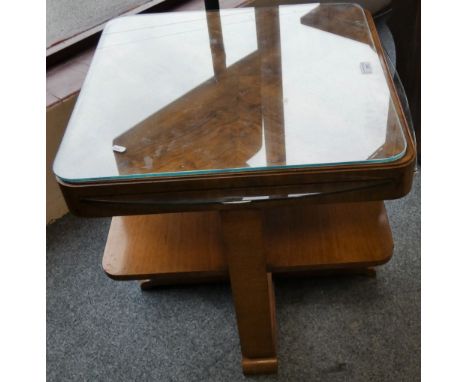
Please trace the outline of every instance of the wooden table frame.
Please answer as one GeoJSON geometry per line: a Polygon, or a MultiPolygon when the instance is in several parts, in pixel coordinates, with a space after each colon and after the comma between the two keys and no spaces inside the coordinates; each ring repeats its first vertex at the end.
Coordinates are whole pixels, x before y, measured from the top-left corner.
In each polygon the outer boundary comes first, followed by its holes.
{"type": "MultiPolygon", "coordinates": [[[[331,269],[364,269],[385,263],[391,257],[393,246],[390,227],[382,200],[398,198],[407,194],[411,188],[416,155],[414,142],[399,100],[370,14],[365,12],[385,72],[393,101],[407,141],[407,148],[403,157],[391,162],[300,168],[280,168],[251,172],[232,172],[228,174],[209,174],[81,183],[71,183],[57,179],[70,211],[76,215],[92,217],[114,216],[103,260],[103,268],[110,277],[120,280],[143,280],[142,289],[157,285],[229,279],[234,299],[245,374],[269,373],[277,371],[276,329],[273,280],[271,276],[331,269]]],[[[222,54],[213,54],[214,65],[222,65],[222,54]]]]}
{"type": "MultiPolygon", "coordinates": [[[[365,10],[366,17],[376,49],[382,64],[396,112],[401,123],[407,144],[406,152],[399,159],[389,162],[371,162],[364,164],[351,164],[298,168],[288,167],[251,171],[231,171],[227,173],[208,173],[192,175],[155,177],[83,182],[75,183],[57,179],[70,211],[77,216],[100,217],[123,215],[136,215],[217,209],[231,209],[250,208],[246,205],[227,205],[222,198],[255,197],[265,195],[271,196],[263,201],[255,201],[270,206],[278,206],[302,201],[280,197],[289,194],[300,194],[306,192],[311,195],[303,198],[318,203],[328,203],[394,199],[402,197],[408,193],[411,188],[416,155],[414,138],[407,122],[390,72],[387,67],[386,60],[371,14],[365,10]]],[[[213,65],[220,66],[220,60],[219,43],[212,47],[213,65]]],[[[221,23],[210,21],[209,26],[215,29],[221,23]]],[[[258,34],[264,33],[259,26],[258,34]]]]}
{"type": "Polygon", "coordinates": [[[118,280],[143,280],[141,286],[143,290],[162,285],[201,283],[224,280],[230,280],[235,305],[243,362],[243,371],[247,374],[276,372],[277,368],[276,330],[274,294],[272,275],[288,276],[326,270],[362,271],[386,262],[391,258],[393,247],[391,231],[383,202],[318,204],[305,203],[277,208],[259,208],[120,217],[113,218],[103,259],[103,268],[109,277],[118,280]]]}

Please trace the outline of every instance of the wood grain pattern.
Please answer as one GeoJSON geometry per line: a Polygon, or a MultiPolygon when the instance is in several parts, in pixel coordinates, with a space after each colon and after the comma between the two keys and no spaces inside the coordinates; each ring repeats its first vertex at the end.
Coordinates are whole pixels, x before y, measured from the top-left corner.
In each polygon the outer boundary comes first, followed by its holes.
{"type": "MultiPolygon", "coordinates": [[[[119,175],[169,173],[173,172],[249,168],[248,162],[262,147],[262,134],[265,138],[266,166],[286,166],[292,164],[287,161],[285,131],[289,129],[289,134],[300,133],[285,124],[283,88],[283,79],[279,7],[255,8],[255,21],[258,49],[227,67],[219,12],[206,12],[214,76],[175,99],[168,99],[169,105],[157,111],[141,122],[128,126],[128,130],[114,139],[113,143],[127,148],[126,153],[114,153],[119,175]]],[[[300,22],[310,28],[319,29],[350,39],[355,39],[373,48],[370,31],[361,8],[352,5],[330,6],[324,5],[316,8],[300,18],[300,22]]],[[[358,158],[363,159],[372,155],[372,159],[381,159],[398,155],[406,148],[395,108],[391,99],[387,110],[390,115],[386,129],[388,135],[395,138],[384,140],[384,149],[373,152],[359,152],[358,158]]],[[[316,100],[306,93],[297,93],[296,98],[308,97],[310,103],[318,102],[324,95],[318,95],[316,100]]],[[[302,159],[306,164],[308,159],[305,155],[302,159]]],[[[293,43],[282,41],[285,46],[293,43]]]]}
{"type": "Polygon", "coordinates": [[[170,214],[166,215],[119,217],[113,218],[107,241],[103,262],[103,269],[112,277],[119,275],[126,275],[130,278],[145,279],[156,273],[160,275],[169,275],[175,273],[194,273],[202,277],[206,272],[215,273],[227,273],[227,266],[222,253],[222,245],[220,233],[220,216],[215,213],[202,214],[185,214],[170,214]]]}
{"type": "MultiPolygon", "coordinates": [[[[314,270],[340,268],[365,268],[385,263],[391,258],[393,247],[391,231],[383,202],[369,202],[365,203],[330,204],[322,205],[308,204],[264,210],[263,230],[267,270],[276,275],[314,270]]],[[[109,277],[120,280],[160,279],[161,285],[186,278],[188,282],[207,279],[221,280],[227,276],[228,266],[222,250],[221,233],[221,222],[218,211],[167,214],[161,215],[117,217],[113,218],[103,259],[103,267],[109,277]]]]}
{"type": "Polygon", "coordinates": [[[365,22],[361,17],[363,10],[359,7],[352,5],[346,7],[342,6],[338,7],[332,7],[325,5],[320,5],[301,18],[301,22],[306,25],[328,32],[354,40],[365,44],[372,45],[372,41],[370,37],[368,28],[365,22]],[[363,20],[361,22],[357,21],[361,19],[363,20]]]}
{"type": "Polygon", "coordinates": [[[266,251],[269,268],[272,272],[325,268],[357,266],[361,267],[368,266],[389,260],[393,250],[393,241],[386,212],[382,201],[373,203],[332,204],[307,206],[293,208],[285,207],[265,210],[264,230],[266,251]]]}
{"type": "MultiPolygon", "coordinates": [[[[316,199],[316,203],[391,199],[404,196],[411,188],[416,155],[413,141],[410,133],[389,72],[386,67],[384,56],[371,15],[366,12],[367,21],[389,85],[395,110],[388,110],[392,115],[391,121],[400,120],[408,145],[404,157],[392,162],[355,165],[342,165],[323,167],[276,169],[251,172],[234,172],[226,174],[210,174],[127,180],[74,184],[58,180],[71,212],[81,216],[105,216],[162,213],[167,212],[231,208],[212,204],[194,205],[194,193],[202,193],[207,199],[223,193],[228,194],[234,189],[241,195],[273,187],[282,187],[281,193],[296,192],[299,187],[313,189],[331,184],[343,186],[355,182],[368,182],[368,188],[324,195],[316,199]],[[162,198],[166,202],[160,203],[153,202],[162,198]],[[145,199],[152,202],[141,203],[145,199]],[[374,182],[382,182],[375,186],[374,182]]],[[[218,164],[228,159],[235,164],[244,163],[247,157],[258,148],[260,140],[258,119],[255,112],[255,106],[266,100],[266,109],[278,110],[269,90],[277,96],[282,94],[275,78],[265,78],[252,83],[258,83],[243,101],[245,105],[232,113],[228,112],[213,116],[199,109],[192,111],[193,120],[206,121],[210,127],[207,134],[189,135],[185,142],[194,150],[198,147],[209,147],[213,152],[212,159],[218,164]],[[215,127],[219,133],[221,126],[238,123],[232,119],[235,114],[243,117],[250,127],[244,134],[249,134],[251,145],[243,150],[235,150],[237,156],[227,158],[226,153],[217,146],[215,136],[210,135],[215,127]]],[[[268,134],[264,138],[277,143],[275,151],[268,154],[273,164],[285,158],[280,150],[282,136],[281,119],[272,112],[271,119],[266,118],[268,134]]],[[[244,75],[247,84],[250,80],[247,73],[261,64],[266,66],[265,60],[270,59],[273,67],[277,67],[279,50],[265,44],[265,49],[271,53],[262,56],[261,60],[252,55],[232,73],[244,75]]],[[[232,77],[228,72],[218,76],[227,89],[219,94],[214,84],[204,84],[200,97],[203,104],[219,101],[216,94],[232,99],[232,77]]],[[[186,166],[208,166],[196,155],[189,155],[180,147],[174,149],[172,155],[179,161],[182,157],[186,166]]],[[[169,104],[168,109],[151,118],[165,118],[169,126],[177,126],[175,113],[179,109],[169,104]]],[[[141,131],[137,128],[118,138],[125,140],[127,144],[141,141],[141,131]]],[[[273,28],[275,22],[273,17],[258,27],[258,37],[265,35],[265,28],[273,28]]],[[[125,168],[132,165],[118,162],[124,174],[125,168]]],[[[372,153],[374,157],[389,152],[383,150],[372,153]]],[[[162,134],[155,138],[165,140],[166,135],[162,134]]],[[[148,119],[143,125],[151,126],[152,122],[148,119]]],[[[235,144],[237,139],[231,139],[228,144],[235,144]]],[[[165,134],[176,131],[171,128],[165,134]]],[[[152,150],[142,146],[141,150],[152,150]]],[[[223,55],[214,57],[217,61],[223,55]]],[[[390,139],[387,144],[393,145],[390,139]]],[[[214,51],[220,50],[215,46],[214,51]]]]}
{"type": "Polygon", "coordinates": [[[271,274],[267,274],[264,252],[263,221],[261,212],[256,210],[242,210],[238,211],[221,211],[223,246],[228,264],[229,274],[236,313],[243,363],[243,369],[245,374],[276,372],[277,368],[276,351],[276,326],[273,284],[271,274]]]}
{"type": "MultiPolygon", "coordinates": [[[[114,139],[113,144],[128,148],[125,154],[114,154],[120,175],[138,174],[147,166],[151,166],[151,172],[171,172],[218,168],[233,168],[248,167],[246,162],[262,147],[262,136],[261,113],[257,113],[261,107],[260,94],[260,83],[250,72],[258,73],[260,54],[251,54],[240,63],[232,65],[228,72],[222,70],[222,54],[213,56],[217,71],[222,71],[219,75],[208,80],[179,99],[146,119],[114,139]],[[239,98],[239,93],[244,96],[239,98]]],[[[211,14],[212,22],[216,21],[211,14]]]]}

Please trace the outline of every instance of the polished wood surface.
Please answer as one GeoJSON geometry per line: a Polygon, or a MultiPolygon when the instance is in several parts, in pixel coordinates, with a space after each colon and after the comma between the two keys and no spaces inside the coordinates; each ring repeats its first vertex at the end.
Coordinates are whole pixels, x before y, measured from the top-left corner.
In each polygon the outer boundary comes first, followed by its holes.
{"type": "MultiPolygon", "coordinates": [[[[250,168],[248,161],[264,147],[266,162],[256,166],[290,166],[286,152],[285,130],[289,130],[289,136],[302,133],[298,130],[294,130],[286,123],[284,111],[283,81],[288,81],[283,77],[281,49],[280,14],[278,7],[255,8],[255,21],[258,49],[227,67],[223,39],[221,17],[218,12],[207,12],[206,16],[210,42],[213,76],[138,123],[131,126],[113,140],[113,144],[127,148],[125,153],[114,153],[119,175],[150,173],[179,173],[185,171],[213,170],[250,168]]],[[[347,39],[352,39],[373,47],[370,31],[361,8],[354,6],[334,6],[321,5],[306,14],[297,21],[313,29],[319,29],[347,39]]],[[[398,155],[405,149],[404,138],[401,132],[401,124],[394,105],[394,99],[388,101],[386,135],[391,139],[382,139],[382,148],[368,151],[357,150],[356,156],[350,159],[370,160],[384,159],[398,155]]],[[[310,94],[306,93],[293,94],[298,98],[305,98],[310,103],[319,103],[327,94],[310,94]]],[[[307,153],[312,153],[316,148],[312,147],[301,155],[301,164],[310,163],[307,153]]],[[[310,129],[315,132],[315,140],[320,142],[323,131],[310,129]]],[[[329,152],[339,153],[343,150],[330,149],[329,152]]],[[[348,129],[353,135],[354,129],[351,124],[348,129]]],[[[356,139],[353,144],[358,146],[361,139],[356,139]]],[[[329,156],[319,158],[326,161],[329,156]]],[[[290,145],[288,151],[294,151],[290,145]]],[[[371,140],[369,133],[366,140],[371,140]]]]}
{"type": "Polygon", "coordinates": [[[118,217],[113,218],[103,258],[103,270],[112,278],[119,280],[140,279],[143,291],[159,285],[220,281],[229,279],[235,306],[242,356],[242,366],[245,374],[258,374],[275,373],[278,367],[276,333],[276,313],[272,274],[287,276],[306,273],[355,270],[366,275],[376,274],[367,268],[384,263],[390,259],[393,249],[391,231],[383,202],[316,205],[308,203],[277,208],[257,209],[247,209],[154,215],[118,217]]]}
{"type": "MultiPolygon", "coordinates": [[[[335,186],[335,190],[314,196],[316,203],[391,199],[404,196],[411,188],[415,157],[414,144],[395,90],[371,16],[366,12],[368,24],[388,82],[395,110],[388,109],[393,116],[390,121],[400,120],[408,146],[405,155],[400,159],[387,163],[373,163],[357,165],[339,165],[323,167],[297,168],[280,168],[251,172],[235,172],[224,174],[212,174],[162,177],[158,178],[124,180],[75,184],[59,181],[70,211],[79,216],[112,216],[232,208],[214,203],[198,203],[197,194],[209,199],[221,195],[229,195],[235,192],[240,196],[279,187],[282,195],[305,188],[314,193],[317,188],[335,186]],[[355,182],[362,184],[358,188],[346,187],[355,182]]],[[[251,146],[237,151],[232,160],[243,163],[250,154],[258,148],[260,138],[258,134],[259,120],[253,110],[261,102],[265,101],[265,108],[279,111],[271,94],[280,94],[278,84],[272,76],[261,79],[261,86],[253,87],[243,101],[246,107],[241,107],[233,114],[228,111],[219,115],[210,115],[194,109],[188,117],[194,120],[204,115],[200,120],[209,124],[218,118],[226,124],[233,123],[231,118],[236,112],[248,121],[251,146]]],[[[281,116],[270,113],[273,118],[265,120],[265,140],[278,143],[275,150],[270,150],[269,157],[273,163],[280,163],[285,157],[281,151],[281,116]]],[[[152,125],[151,119],[168,122],[168,126],[176,126],[175,116],[170,112],[174,105],[169,106],[143,122],[141,126],[115,138],[127,140],[128,144],[141,144],[141,129],[152,125]]],[[[203,143],[200,147],[209,147],[217,161],[225,160],[224,153],[215,143],[210,141],[210,134],[190,135],[186,143],[195,150],[200,145],[193,145],[191,141],[203,143]]],[[[233,65],[233,73],[242,73],[246,82],[253,81],[247,74],[260,60],[253,54],[237,65],[233,65]]],[[[201,103],[219,102],[209,94],[220,84],[210,83],[200,85],[203,90],[198,97],[201,103]]],[[[261,61],[271,60],[272,70],[278,67],[275,60],[278,54],[272,47],[267,47],[272,53],[262,57],[261,61]]],[[[275,18],[271,17],[258,27],[257,34],[261,37],[268,25],[274,25],[275,18]]],[[[230,84],[231,73],[219,74],[222,83],[230,84]]],[[[202,160],[193,154],[185,165],[192,166],[202,160]]],[[[179,159],[187,154],[176,147],[171,155],[179,159]]],[[[129,166],[117,159],[118,166],[124,173],[129,166]]],[[[222,66],[222,55],[215,55],[216,66],[222,66]]],[[[223,96],[228,98],[233,95],[228,85],[223,96]]],[[[212,23],[215,36],[218,23],[215,19],[212,23]]],[[[384,151],[377,151],[372,156],[380,156],[384,151]]],[[[214,53],[221,49],[216,46],[212,46],[214,53]]],[[[163,132],[157,139],[166,139],[163,132]]],[[[151,150],[143,144],[142,150],[151,150]]],[[[184,103],[188,98],[177,101],[184,103]]],[[[276,200],[266,201],[275,204],[276,200]]],[[[229,143],[235,145],[236,139],[229,143]]],[[[170,155],[160,151],[161,155],[170,155]]],[[[139,165],[150,165],[143,162],[139,165]]],[[[392,145],[391,140],[386,143],[392,145]]]]}
{"type": "MultiPolygon", "coordinates": [[[[391,258],[393,247],[391,231],[383,202],[362,203],[332,204],[321,205],[309,204],[265,210],[263,220],[264,253],[266,258],[267,270],[276,275],[322,269],[357,268],[365,268],[385,263],[391,258]]],[[[183,279],[188,283],[199,280],[221,280],[227,277],[228,270],[227,261],[223,254],[221,221],[218,211],[182,213],[144,216],[113,217],[103,260],[104,271],[112,278],[120,280],[136,280],[155,279],[154,283],[167,284],[183,279]]]]}
{"type": "Polygon", "coordinates": [[[371,45],[372,42],[368,27],[363,19],[361,23],[356,21],[359,20],[363,10],[358,7],[332,7],[320,5],[301,18],[301,22],[306,25],[331,33],[363,43],[371,45]]]}
{"type": "MultiPolygon", "coordinates": [[[[366,14],[391,93],[387,119],[390,129],[401,123],[408,146],[404,156],[392,162],[322,166],[303,168],[277,168],[252,172],[242,171],[220,174],[196,174],[143,179],[124,179],[76,184],[59,181],[71,212],[84,216],[113,216],[102,264],[109,277],[119,280],[142,280],[141,289],[178,282],[217,281],[229,278],[236,311],[244,374],[276,372],[278,366],[273,276],[356,269],[360,271],[385,263],[390,259],[393,249],[391,230],[382,200],[400,197],[410,191],[415,157],[414,144],[397,97],[371,17],[366,14]]],[[[219,14],[207,14],[214,78],[200,84],[182,97],[110,139],[110,143],[122,145],[130,151],[126,157],[115,153],[115,165],[121,175],[139,174],[134,170],[143,167],[160,171],[208,169],[244,166],[265,144],[268,164],[282,165],[286,163],[283,92],[281,78],[281,51],[279,30],[278,7],[265,12],[255,11],[258,45],[264,49],[262,55],[254,52],[227,68],[223,46],[219,14]],[[233,108],[222,108],[223,104],[233,104],[233,108]],[[188,125],[179,123],[182,118],[189,121],[188,125]],[[155,150],[155,141],[161,150],[155,150]]],[[[331,27],[324,17],[346,19],[347,15],[320,15],[324,8],[318,7],[316,11],[304,16],[302,22],[334,34],[360,41],[365,38],[362,25],[353,24],[346,28],[331,27]]],[[[400,143],[389,133],[381,147],[369,153],[371,160],[393,155],[400,143]]]]}
{"type": "MultiPolygon", "coordinates": [[[[395,113],[392,98],[388,107],[388,85],[382,73],[362,8],[350,4],[285,6],[282,13],[278,7],[263,7],[221,15],[217,12],[200,12],[193,15],[198,21],[192,26],[199,36],[188,47],[180,37],[168,44],[137,45],[153,35],[140,26],[151,20],[151,28],[158,29],[164,25],[163,17],[117,19],[112,22],[113,32],[103,34],[101,45],[106,49],[98,49],[91,66],[89,82],[91,90],[83,89],[59,150],[55,167],[58,176],[73,183],[96,181],[118,181],[124,176],[132,174],[138,177],[185,176],[190,171],[238,172],[250,170],[262,171],[274,166],[290,167],[363,162],[376,159],[391,160],[406,150],[400,123],[388,124],[385,118],[388,112],[395,113]],[[186,76],[187,67],[176,66],[194,44],[203,60],[197,61],[197,67],[203,67],[203,77],[197,70],[186,76]],[[177,61],[172,66],[150,54],[140,55],[141,51],[152,48],[163,51],[158,57],[167,56],[167,60],[177,61]],[[245,24],[245,28],[221,28],[222,20],[245,24]],[[158,81],[157,97],[151,87],[140,93],[150,79],[158,81]],[[121,42],[121,33],[128,44],[120,45],[118,57],[108,61],[116,53],[112,47],[121,42]],[[377,148],[382,144],[393,145],[376,154],[389,152],[390,156],[375,157],[377,148]],[[246,44],[251,47],[232,63],[233,55],[246,44]],[[110,141],[127,149],[114,152],[109,145],[110,141]],[[359,64],[368,63],[370,73],[363,74],[359,64]],[[241,38],[234,48],[231,44],[234,32],[241,38]],[[135,62],[135,72],[128,81],[124,80],[134,68],[128,62],[135,62]],[[100,109],[92,106],[107,96],[100,109]],[[389,141],[383,139],[386,132],[396,138],[389,141]],[[146,70],[138,62],[153,63],[146,70]],[[76,150],[76,142],[80,142],[82,150],[76,150]],[[320,72],[322,79],[315,77],[314,72],[320,72]]],[[[172,24],[179,33],[184,32],[184,17],[171,13],[172,24]]],[[[166,40],[164,34],[155,40],[166,40]]]]}
{"type": "MultiPolygon", "coordinates": [[[[347,168],[342,169],[334,168],[317,170],[312,178],[308,172],[298,171],[287,174],[271,174],[253,177],[249,174],[232,175],[221,179],[214,178],[186,180],[184,185],[174,183],[170,180],[158,183],[139,181],[102,186],[94,185],[65,185],[59,181],[63,194],[72,213],[78,216],[99,217],[122,215],[137,215],[218,209],[244,208],[240,205],[222,204],[218,199],[225,197],[231,197],[265,195],[283,195],[291,193],[310,193],[312,196],[303,196],[311,203],[355,202],[401,198],[411,190],[414,167],[413,161],[411,166],[400,167],[382,166],[375,168],[363,167],[359,169],[347,168]]],[[[285,205],[283,201],[273,198],[258,200],[254,204],[274,206],[285,205]]],[[[286,204],[303,203],[297,198],[285,200],[286,204]]]]}
{"type": "Polygon", "coordinates": [[[274,273],[284,271],[360,266],[360,267],[376,265],[388,261],[393,251],[393,241],[385,208],[382,202],[335,204],[300,206],[294,208],[284,207],[266,210],[264,224],[265,249],[269,269],[274,273]]]}
{"type": "MultiPolygon", "coordinates": [[[[251,54],[238,63],[231,65],[228,70],[223,69],[223,54],[213,54],[214,70],[220,74],[203,83],[176,101],[144,120],[114,139],[113,144],[126,147],[127,151],[123,154],[115,153],[115,158],[120,175],[139,174],[144,168],[150,168],[152,172],[173,172],[220,168],[236,168],[249,167],[246,161],[262,148],[262,122],[260,88],[260,79],[256,75],[260,69],[260,53],[251,54]]],[[[220,24],[214,16],[219,14],[209,14],[210,23],[220,24]]]]}
{"type": "Polygon", "coordinates": [[[238,211],[225,211],[221,212],[223,247],[224,253],[228,264],[229,274],[236,314],[243,362],[243,369],[246,374],[277,372],[276,345],[276,327],[274,289],[271,274],[267,272],[267,266],[264,254],[263,217],[259,210],[240,210],[238,211]]]}
{"type": "Polygon", "coordinates": [[[220,232],[220,218],[218,213],[193,214],[187,213],[185,214],[174,214],[146,216],[117,217],[113,218],[106,245],[103,261],[103,267],[106,273],[112,277],[119,278],[118,275],[126,275],[130,278],[144,279],[156,273],[160,275],[168,275],[176,273],[192,273],[202,277],[206,272],[215,273],[227,273],[227,265],[222,253],[222,244],[220,232]]]}

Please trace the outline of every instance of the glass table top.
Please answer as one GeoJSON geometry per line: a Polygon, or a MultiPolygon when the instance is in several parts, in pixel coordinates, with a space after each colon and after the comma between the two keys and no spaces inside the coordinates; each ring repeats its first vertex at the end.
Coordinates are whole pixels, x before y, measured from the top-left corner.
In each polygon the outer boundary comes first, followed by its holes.
{"type": "Polygon", "coordinates": [[[119,18],[108,23],[103,33],[87,76],[78,98],[54,164],[54,172],[62,180],[73,183],[102,180],[265,170],[395,161],[405,154],[406,141],[379,55],[376,50],[364,12],[360,7],[351,4],[329,5],[308,4],[255,8],[244,8],[205,12],[197,11],[143,15],[119,18]]]}

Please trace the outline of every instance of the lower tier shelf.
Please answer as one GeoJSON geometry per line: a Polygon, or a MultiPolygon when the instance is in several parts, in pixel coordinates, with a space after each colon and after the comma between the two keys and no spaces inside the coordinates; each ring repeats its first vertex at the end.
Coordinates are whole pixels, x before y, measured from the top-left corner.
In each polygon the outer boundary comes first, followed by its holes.
{"type": "MultiPolygon", "coordinates": [[[[268,271],[274,274],[345,268],[365,268],[382,264],[390,260],[393,250],[393,243],[391,231],[383,202],[310,205],[277,208],[263,211],[263,242],[268,271]]],[[[179,213],[155,215],[113,217],[102,262],[104,270],[109,277],[120,280],[141,280],[154,278],[191,280],[225,278],[227,274],[227,263],[223,254],[221,231],[221,220],[218,211],[179,213]]]]}

